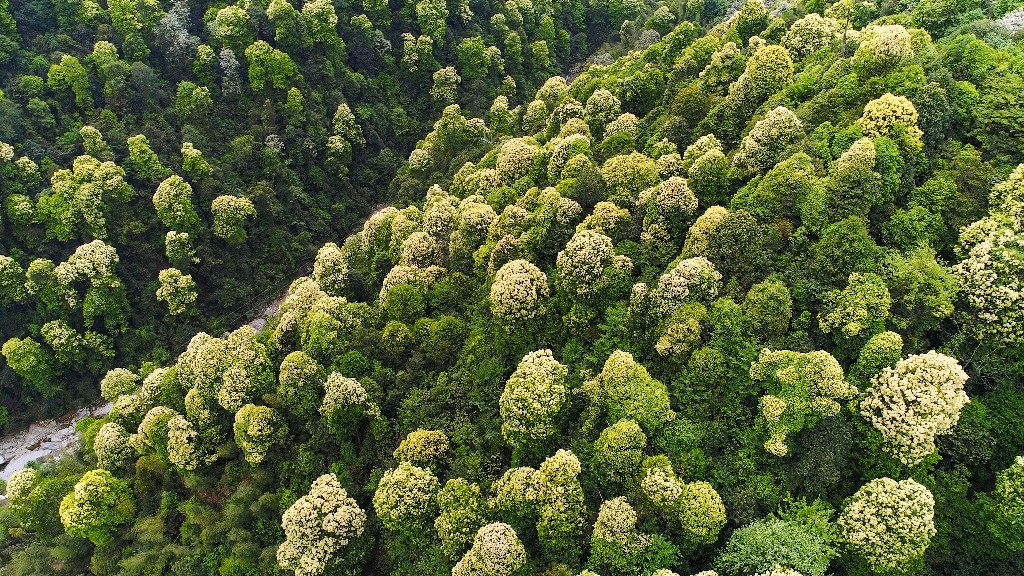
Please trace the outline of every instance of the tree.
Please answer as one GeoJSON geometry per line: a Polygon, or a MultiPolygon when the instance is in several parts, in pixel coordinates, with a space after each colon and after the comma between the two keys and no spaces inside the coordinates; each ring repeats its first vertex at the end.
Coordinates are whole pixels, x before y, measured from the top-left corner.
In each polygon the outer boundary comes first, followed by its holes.
{"type": "Polygon", "coordinates": [[[124,427],[114,422],[107,422],[101,426],[93,441],[93,448],[97,458],[98,465],[102,468],[110,470],[124,469],[136,455],[135,451],[131,444],[130,435],[124,427]]]}
{"type": "Polygon", "coordinates": [[[63,55],[59,63],[50,66],[47,76],[47,85],[56,92],[70,90],[74,96],[76,104],[80,110],[87,111],[93,109],[93,100],[87,71],[78,59],[69,55],[63,55]]]}
{"type": "Polygon", "coordinates": [[[341,554],[345,552],[353,552],[354,542],[363,536],[367,515],[341,485],[335,474],[325,474],[316,479],[311,485],[308,493],[297,500],[282,515],[281,526],[285,534],[285,540],[278,548],[276,554],[278,563],[283,569],[294,571],[297,576],[319,576],[323,574],[344,573],[358,566],[358,558],[341,554]]]}
{"type": "Polygon", "coordinates": [[[770,516],[756,521],[733,532],[715,563],[715,568],[721,576],[744,576],[763,573],[771,570],[776,566],[797,571],[807,576],[825,576],[831,559],[837,554],[831,542],[813,529],[811,525],[770,516]]]}
{"type": "Polygon", "coordinates": [[[792,308],[793,304],[790,291],[784,282],[775,278],[770,278],[751,287],[746,296],[742,305],[743,310],[749,319],[752,332],[763,342],[768,343],[781,340],[788,331],[793,312],[792,308]]]}
{"type": "Polygon", "coordinates": [[[572,564],[580,553],[579,539],[583,532],[584,496],[578,477],[581,471],[579,460],[571,451],[560,450],[542,463],[536,474],[537,505],[539,513],[537,528],[538,538],[546,557],[552,560],[572,564]]]}
{"type": "Polygon", "coordinates": [[[431,97],[437,102],[443,106],[454,104],[457,99],[457,88],[462,79],[459,75],[454,67],[448,66],[435,71],[432,77],[433,81],[433,85],[430,90],[431,97]]]}
{"type": "Polygon", "coordinates": [[[314,263],[313,278],[324,292],[331,296],[342,296],[349,281],[349,268],[344,251],[334,243],[327,243],[318,250],[314,263]]]}
{"type": "Polygon", "coordinates": [[[507,382],[499,402],[502,419],[502,434],[509,443],[519,451],[531,446],[548,439],[557,432],[556,419],[568,397],[567,376],[569,370],[555,359],[550,350],[541,350],[525,355],[507,382]]]}
{"type": "Polygon", "coordinates": [[[141,381],[138,375],[125,368],[114,368],[106,373],[100,382],[100,392],[102,397],[106,400],[112,402],[121,396],[133,393],[137,390],[141,381]]]}
{"type": "Polygon", "coordinates": [[[600,374],[597,379],[606,412],[610,421],[616,422],[623,419],[634,420],[646,433],[655,433],[664,423],[673,420],[675,415],[670,406],[667,389],[664,384],[652,377],[642,365],[636,362],[631,354],[621,351],[615,351],[607,359],[600,374]]]}
{"type": "Polygon", "coordinates": [[[784,35],[782,43],[796,59],[800,59],[820,49],[830,45],[836,38],[843,27],[841,23],[835,19],[812,12],[794,22],[789,27],[784,35]]]}
{"type": "Polygon", "coordinates": [[[174,409],[164,406],[155,406],[146,413],[138,427],[137,432],[132,438],[135,449],[139,454],[155,454],[161,458],[166,460],[168,452],[169,422],[179,414],[174,409]]]}
{"type": "Polygon", "coordinates": [[[168,461],[183,471],[188,472],[195,471],[203,462],[210,463],[215,457],[204,458],[201,452],[199,432],[193,424],[185,417],[181,415],[176,415],[167,422],[168,437],[167,442],[168,461]]]}
{"type": "Polygon", "coordinates": [[[452,570],[452,576],[513,576],[520,573],[526,565],[527,556],[525,548],[512,528],[507,524],[496,522],[479,528],[474,538],[472,546],[452,570]]]}
{"type": "Polygon", "coordinates": [[[89,125],[84,125],[78,132],[82,138],[84,151],[86,155],[91,156],[103,162],[115,160],[113,151],[104,139],[100,131],[96,128],[89,125]]]}
{"type": "Polygon", "coordinates": [[[917,125],[918,113],[913,103],[904,97],[886,93],[881,97],[866,103],[862,116],[857,122],[866,136],[873,138],[886,137],[898,142],[905,141],[910,145],[912,151],[917,152],[922,148],[923,144],[921,140],[923,133],[917,125]]]}
{"type": "Polygon", "coordinates": [[[862,33],[862,39],[852,59],[852,64],[862,78],[869,78],[882,75],[897,68],[908,59],[914,56],[914,51],[910,34],[903,26],[897,24],[868,26],[862,33]]]}
{"type": "MultiPolygon", "coordinates": [[[[332,372],[327,378],[324,384],[325,394],[319,410],[325,420],[328,427],[339,438],[347,436],[351,434],[355,425],[366,415],[379,416],[379,408],[369,400],[366,390],[359,381],[352,378],[347,378],[336,372],[332,372]]],[[[444,437],[444,448],[447,449],[447,437],[444,437]]],[[[405,459],[418,463],[414,458],[398,458],[405,459]]]]}
{"type": "Polygon", "coordinates": [[[304,38],[304,45],[308,47],[318,44],[324,44],[339,49],[344,49],[344,44],[338,36],[336,29],[339,20],[333,3],[328,0],[307,0],[303,5],[301,12],[306,31],[304,38]]]}
{"type": "Polygon", "coordinates": [[[320,405],[320,397],[325,377],[324,370],[317,362],[302,351],[296,351],[287,355],[281,363],[277,393],[279,401],[293,422],[297,423],[310,421],[317,412],[320,405]]]}
{"type": "Polygon", "coordinates": [[[752,380],[766,382],[768,393],[760,398],[761,413],[767,422],[769,438],[764,445],[767,451],[777,456],[787,456],[790,452],[788,437],[802,430],[817,425],[822,419],[840,414],[841,408],[839,401],[848,399],[857,393],[857,389],[845,381],[842,367],[832,355],[824,351],[802,353],[785,350],[774,351],[766,348],[761,351],[757,362],[750,365],[750,376],[752,380]]]}
{"type": "Polygon", "coordinates": [[[57,394],[63,388],[58,381],[55,366],[55,360],[50,352],[29,336],[23,339],[11,338],[2,345],[2,352],[10,368],[46,397],[51,397],[57,394]]]}
{"type": "Polygon", "coordinates": [[[190,234],[186,232],[179,232],[171,230],[165,236],[165,254],[171,264],[176,267],[181,268],[186,268],[191,265],[199,263],[199,259],[196,255],[195,249],[192,244],[192,238],[190,234]]]}
{"type": "Polygon", "coordinates": [[[474,533],[486,522],[484,504],[479,487],[461,478],[448,480],[437,496],[438,507],[440,512],[434,523],[444,553],[451,559],[459,558],[471,545],[474,539],[474,533]]]}
{"type": "Polygon", "coordinates": [[[647,437],[639,426],[634,421],[626,419],[619,421],[603,430],[594,445],[594,467],[601,477],[608,483],[629,485],[640,473],[645,449],[647,445],[647,437]]]}
{"type": "Polygon", "coordinates": [[[60,505],[60,517],[68,534],[72,536],[87,538],[97,546],[113,540],[120,526],[131,521],[135,514],[135,506],[130,488],[126,482],[114,476],[106,470],[101,468],[86,472],[75,486],[73,492],[64,497],[60,505]]]}
{"type": "Polygon", "coordinates": [[[408,462],[424,467],[436,467],[439,462],[446,454],[449,449],[449,440],[442,430],[427,430],[420,428],[412,431],[398,446],[394,452],[394,458],[399,461],[408,462]]]}
{"type": "Polygon", "coordinates": [[[385,472],[378,485],[373,497],[373,503],[377,516],[386,529],[397,534],[414,536],[420,532],[427,521],[435,515],[437,506],[436,497],[440,487],[439,481],[430,470],[418,467],[408,462],[401,462],[395,469],[385,472]]]}
{"type": "Polygon", "coordinates": [[[252,466],[256,466],[264,462],[271,450],[285,441],[289,435],[287,425],[274,409],[264,406],[259,406],[252,404],[246,404],[235,414],[234,423],[234,435],[236,443],[242,451],[247,462],[252,466]]]}
{"type": "Polygon", "coordinates": [[[965,258],[952,269],[973,312],[969,317],[970,326],[978,338],[992,337],[1000,346],[1013,346],[1024,342],[1024,309],[1017,305],[1021,292],[1018,279],[1024,276],[1024,257],[1018,248],[1024,236],[1024,163],[1015,169],[1009,179],[993,187],[989,199],[990,210],[987,216],[963,229],[960,234],[960,249],[965,258]]]}
{"type": "Polygon", "coordinates": [[[234,51],[240,51],[250,44],[254,34],[249,24],[249,18],[244,9],[236,4],[231,4],[217,11],[210,25],[211,35],[215,38],[225,47],[234,51]]]}
{"type": "Polygon", "coordinates": [[[634,205],[642,191],[653,186],[659,182],[658,170],[656,162],[647,156],[638,152],[615,156],[607,160],[601,168],[601,173],[609,188],[609,193],[605,199],[620,205],[634,205]]]}
{"type": "Polygon", "coordinates": [[[531,262],[519,258],[504,265],[497,271],[490,292],[491,311],[497,319],[510,328],[516,328],[518,324],[538,317],[543,314],[546,300],[549,295],[547,276],[531,262]]]}
{"type": "Polygon", "coordinates": [[[268,82],[279,91],[288,89],[293,78],[301,77],[297,66],[288,54],[274,48],[264,41],[260,40],[245,48],[245,56],[249,63],[248,73],[251,87],[255,91],[262,92],[268,82]]]}
{"type": "Polygon", "coordinates": [[[990,527],[1000,541],[1012,550],[1019,550],[1024,549],[1024,457],[1018,455],[1012,465],[997,474],[994,494],[995,506],[995,517],[990,527]]]}
{"type": "Polygon", "coordinates": [[[163,165],[150,146],[148,139],[145,135],[140,134],[128,138],[128,156],[125,162],[126,170],[138,179],[151,185],[171,176],[171,171],[163,165]]]}
{"type": "Polygon", "coordinates": [[[223,239],[233,246],[239,246],[248,237],[244,226],[246,221],[256,217],[257,213],[252,201],[247,198],[228,195],[221,195],[214,199],[211,208],[214,218],[212,230],[215,235],[223,239]]]}
{"type": "Polygon", "coordinates": [[[436,45],[441,46],[444,44],[446,29],[446,21],[449,14],[446,3],[440,0],[421,0],[415,4],[416,16],[421,32],[432,39],[436,45]]]}
{"type": "Polygon", "coordinates": [[[183,142],[181,147],[182,163],[182,170],[191,178],[195,181],[200,181],[212,174],[212,168],[203,156],[203,154],[199,149],[195,148],[191,142],[183,142]]]}
{"type": "Polygon", "coordinates": [[[912,479],[897,481],[890,478],[879,478],[870,481],[859,489],[846,504],[838,519],[841,535],[850,551],[867,565],[874,573],[891,574],[913,573],[921,565],[922,557],[936,531],[934,520],[935,501],[930,491],[912,479]]]}
{"type": "Polygon", "coordinates": [[[719,534],[726,523],[725,507],[719,494],[708,482],[697,481],[685,485],[684,493],[680,500],[679,521],[687,544],[691,547],[712,544],[718,540],[719,534]]]}
{"type": "Polygon", "coordinates": [[[590,544],[590,556],[587,566],[604,574],[616,575],[642,573],[643,556],[651,542],[651,537],[636,530],[637,514],[624,496],[602,502],[592,533],[590,544]]]}
{"type": "Polygon", "coordinates": [[[135,192],[125,180],[125,171],[112,162],[102,162],[90,156],[80,156],[75,159],[71,170],[63,169],[55,171],[51,177],[52,193],[39,199],[38,213],[47,227],[47,235],[64,242],[80,236],[89,236],[99,239],[106,239],[108,235],[106,218],[108,214],[130,200],[135,192]]]}
{"type": "Polygon", "coordinates": [[[747,60],[744,72],[729,88],[728,101],[734,102],[738,107],[737,114],[744,118],[760,105],[770,96],[790,84],[793,77],[793,62],[787,50],[779,45],[767,45],[757,49],[755,53],[747,60]]]}
{"type": "Polygon", "coordinates": [[[182,121],[197,124],[205,121],[207,113],[214,104],[208,88],[200,86],[188,81],[183,81],[178,84],[175,108],[182,121]]]}
{"type": "Polygon", "coordinates": [[[970,401],[963,388],[968,377],[956,359],[934,351],[924,354],[912,355],[902,360],[893,368],[886,367],[874,377],[864,399],[859,404],[861,414],[882,434],[884,450],[908,466],[915,466],[936,451],[935,438],[951,430],[958,422],[962,408],[970,401]]]}
{"type": "Polygon", "coordinates": [[[838,342],[863,340],[885,330],[885,323],[889,316],[892,300],[884,280],[876,274],[870,273],[861,274],[856,272],[849,275],[848,286],[841,291],[837,290],[830,291],[824,295],[823,309],[819,314],[819,326],[825,334],[834,333],[838,342]]]}
{"type": "Polygon", "coordinates": [[[198,297],[196,284],[191,275],[186,275],[176,268],[163,269],[159,274],[160,285],[156,292],[157,300],[166,302],[168,306],[168,313],[173,316],[182,314],[190,310],[195,303],[198,297]]]}
{"type": "Polygon", "coordinates": [[[803,125],[794,112],[782,105],[768,112],[763,119],[757,122],[741,143],[739,149],[733,159],[733,166],[750,173],[761,173],[773,166],[784,150],[803,136],[803,125]]]}

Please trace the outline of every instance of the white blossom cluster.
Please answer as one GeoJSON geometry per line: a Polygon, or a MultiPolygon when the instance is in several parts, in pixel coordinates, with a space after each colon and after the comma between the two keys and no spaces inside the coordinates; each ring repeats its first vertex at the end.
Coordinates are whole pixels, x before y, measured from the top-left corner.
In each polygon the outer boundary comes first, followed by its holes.
{"type": "Polygon", "coordinates": [[[7,482],[6,491],[6,495],[9,501],[13,504],[18,504],[28,496],[34,488],[36,483],[40,477],[39,472],[33,468],[22,468],[12,474],[7,482]]]}
{"type": "Polygon", "coordinates": [[[326,294],[333,296],[341,296],[347,285],[349,273],[349,268],[346,256],[342,249],[335,243],[327,243],[318,250],[314,263],[314,268],[312,277],[326,294]]]}
{"type": "Polygon", "coordinates": [[[121,469],[128,465],[131,460],[135,455],[135,450],[131,443],[131,435],[123,426],[114,422],[106,422],[99,430],[94,439],[93,448],[97,458],[97,462],[100,467],[111,470],[121,469]]]}
{"type": "Polygon", "coordinates": [[[636,529],[637,515],[633,508],[625,498],[620,496],[602,503],[593,529],[592,538],[617,545],[623,548],[635,546],[641,549],[646,544],[645,535],[638,533],[636,529]]]}
{"type": "Polygon", "coordinates": [[[681,500],[686,490],[685,484],[678,478],[667,458],[662,457],[665,462],[659,462],[654,465],[645,464],[647,470],[640,484],[640,490],[644,497],[659,510],[665,511],[673,509],[681,500]]]}
{"type": "Polygon", "coordinates": [[[782,43],[795,58],[799,59],[831,44],[843,26],[835,19],[812,12],[794,22],[789,28],[783,38],[782,43]]]}
{"type": "Polygon", "coordinates": [[[114,368],[106,373],[100,382],[100,388],[101,396],[105,399],[112,402],[124,395],[134,393],[137,389],[141,379],[135,374],[129,370],[124,368],[114,368]]]}
{"type": "Polygon", "coordinates": [[[860,34],[860,43],[853,57],[854,65],[864,70],[865,76],[872,76],[881,74],[894,69],[906,60],[914,56],[914,51],[909,33],[903,26],[896,24],[890,25],[874,25],[866,27],[860,34]]]}
{"type": "Polygon", "coordinates": [[[439,481],[430,470],[418,467],[409,462],[401,462],[398,467],[384,473],[373,496],[373,504],[377,515],[384,527],[391,531],[404,532],[416,530],[416,522],[430,516],[435,504],[434,500],[440,488],[439,481]]]}
{"type": "Polygon", "coordinates": [[[790,145],[797,141],[803,134],[803,125],[794,112],[784,106],[778,106],[767,113],[765,118],[756,123],[741,143],[733,161],[734,166],[747,172],[760,173],[773,166],[782,152],[790,145]]]}
{"type": "Polygon", "coordinates": [[[182,470],[189,471],[197,469],[201,463],[201,459],[198,446],[199,434],[193,425],[183,416],[177,415],[168,420],[168,437],[167,446],[168,460],[182,470]]]}
{"type": "Polygon", "coordinates": [[[620,116],[621,112],[621,103],[617,97],[610,91],[603,88],[599,88],[592,93],[586,102],[584,119],[593,125],[601,128],[620,116]]]}
{"type": "Polygon", "coordinates": [[[523,138],[513,138],[502,144],[498,151],[495,168],[502,182],[511,184],[523,177],[528,175],[533,165],[534,159],[540,151],[539,147],[529,139],[523,138]]]}
{"type": "Polygon", "coordinates": [[[452,569],[452,576],[510,576],[520,570],[526,563],[526,550],[511,526],[496,521],[480,528],[474,538],[472,547],[452,569]]]}
{"type": "Polygon", "coordinates": [[[527,354],[507,381],[499,402],[502,419],[502,435],[514,446],[523,446],[548,438],[556,432],[555,420],[568,397],[568,387],[565,381],[569,369],[554,359],[551,350],[544,349],[527,354]]]}
{"type": "Polygon", "coordinates": [[[865,398],[860,403],[860,413],[883,435],[885,450],[908,466],[916,465],[936,451],[935,438],[946,433],[958,422],[961,410],[970,401],[963,388],[968,377],[956,359],[934,351],[925,354],[913,355],[900,361],[895,368],[886,368],[873,378],[865,398]]]}
{"type": "Polygon", "coordinates": [[[409,462],[417,466],[426,467],[432,464],[437,464],[446,454],[450,445],[449,439],[443,431],[435,430],[417,429],[407,435],[396,449],[393,455],[396,460],[409,462]]]}
{"type": "Polygon", "coordinates": [[[719,494],[709,483],[702,481],[697,481],[685,484],[685,491],[681,504],[679,519],[685,534],[690,541],[701,544],[710,544],[716,541],[721,530],[727,522],[724,504],[719,494]]]}
{"type": "Polygon", "coordinates": [[[537,471],[530,467],[519,467],[509,469],[497,480],[491,486],[492,495],[488,500],[488,505],[490,509],[503,513],[517,514],[521,515],[533,507],[537,496],[537,471]]]}
{"type": "Polygon", "coordinates": [[[166,449],[168,434],[168,422],[178,414],[174,409],[164,406],[156,406],[148,411],[137,428],[137,433],[131,437],[134,448],[141,454],[152,453],[159,453],[166,449]]]}
{"type": "Polygon", "coordinates": [[[363,535],[366,522],[366,514],[348,494],[334,474],[324,474],[313,482],[307,495],[302,496],[283,513],[281,525],[285,533],[285,541],[279,546],[276,554],[278,563],[283,569],[295,571],[296,576],[319,576],[327,572],[336,556],[353,540],[363,535]]]}
{"type": "Polygon", "coordinates": [[[880,97],[867,103],[860,119],[856,120],[866,136],[874,138],[884,136],[898,140],[896,129],[902,129],[919,150],[923,133],[917,125],[919,115],[913,103],[905,97],[886,93],[880,97]]]}
{"type": "Polygon", "coordinates": [[[235,415],[234,423],[235,441],[239,448],[243,453],[246,461],[254,466],[262,463],[273,448],[287,437],[287,425],[274,409],[266,406],[259,406],[252,404],[245,404],[235,415]]]}
{"type": "Polygon", "coordinates": [[[700,256],[681,260],[670,270],[661,276],[651,293],[654,306],[659,314],[666,317],[672,314],[688,301],[710,302],[716,297],[721,286],[722,277],[711,262],[704,257],[700,256]]]}
{"type": "Polygon", "coordinates": [[[592,230],[583,230],[577,232],[558,255],[556,262],[558,273],[558,286],[570,295],[581,297],[586,297],[597,291],[607,268],[611,266],[615,255],[612,241],[608,236],[592,230]]]}
{"type": "Polygon", "coordinates": [[[720,206],[711,206],[700,216],[688,230],[683,249],[683,254],[689,257],[696,257],[703,256],[707,252],[710,236],[726,218],[729,213],[728,209],[720,206]]]}
{"type": "Polygon", "coordinates": [[[1009,179],[994,186],[989,199],[989,215],[963,229],[960,235],[960,246],[965,258],[951,270],[963,287],[963,292],[974,313],[972,325],[978,337],[983,338],[991,336],[1001,345],[1012,346],[1024,342],[1024,163],[1015,169],[1009,179]]]}
{"type": "Polygon", "coordinates": [[[640,133],[640,121],[634,114],[626,112],[622,114],[606,125],[604,135],[606,140],[607,139],[620,134],[624,135],[631,141],[635,142],[639,139],[640,133]]]}
{"type": "Polygon", "coordinates": [[[519,258],[504,265],[497,271],[490,292],[490,304],[493,315],[503,322],[510,324],[535,318],[543,313],[549,291],[546,274],[529,261],[519,258]]]}
{"type": "Polygon", "coordinates": [[[873,570],[879,572],[896,571],[910,561],[923,555],[936,531],[934,523],[934,497],[928,489],[912,479],[897,481],[890,478],[879,478],[870,481],[856,492],[842,511],[838,519],[841,534],[850,550],[864,559],[873,570]]]}

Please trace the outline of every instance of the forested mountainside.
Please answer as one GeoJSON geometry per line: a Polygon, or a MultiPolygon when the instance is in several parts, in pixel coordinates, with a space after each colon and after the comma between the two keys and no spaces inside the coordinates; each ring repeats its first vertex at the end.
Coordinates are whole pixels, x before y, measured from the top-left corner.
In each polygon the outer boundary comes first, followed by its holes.
{"type": "Polygon", "coordinates": [[[153,361],[166,364],[200,329],[219,335],[280,294],[296,276],[307,272],[320,245],[350,233],[375,205],[389,200],[388,186],[398,166],[446,105],[458,102],[468,111],[483,113],[499,93],[515,103],[525,100],[550,76],[580,61],[625,21],[649,23],[648,43],[670,30],[684,16],[713,19],[724,14],[725,6],[710,5],[706,15],[618,1],[590,7],[580,0],[507,2],[426,0],[406,3],[257,0],[234,3],[191,0],[109,0],[104,7],[94,0],[2,0],[0,12],[0,344],[17,337],[4,348],[0,378],[5,392],[0,404],[17,426],[96,397],[97,382],[110,367],[153,361]]]}
{"type": "MultiPolygon", "coordinates": [[[[84,2],[74,30],[121,39],[78,59],[18,54],[15,65],[37,71],[9,78],[2,106],[18,125],[5,177],[4,329],[18,333],[2,350],[18,381],[5,390],[49,393],[94,371],[112,414],[82,423],[83,451],[13,475],[0,514],[0,574],[192,575],[721,576],[1015,575],[1024,573],[1024,14],[1020,3],[926,0],[916,4],[854,2],[725,6],[632,4],[547,7],[524,1],[468,9],[482,24],[458,32],[460,7],[449,5],[444,47],[434,38],[432,70],[409,71],[420,40],[359,69],[356,25],[310,26],[331,4],[312,1],[293,14],[278,1],[208,9],[196,57],[160,59],[165,18],[124,19],[84,2]],[[311,273],[292,282],[280,313],[263,329],[221,330],[231,299],[279,278],[315,239],[340,230],[380,194],[392,164],[391,199],[350,235],[340,234],[317,249],[311,273]],[[509,55],[516,42],[536,60],[543,24],[526,25],[530,11],[551,16],[569,49],[543,67],[509,55]],[[146,100],[138,79],[181,65],[194,90],[146,100]],[[597,57],[571,83],[549,72],[598,43],[604,33],[629,51],[597,57]],[[474,38],[500,46],[505,68],[472,79],[474,38]],[[224,47],[248,62],[249,83],[225,95],[224,47]],[[182,122],[205,87],[210,90],[200,124],[182,122]],[[171,342],[207,323],[175,359],[171,342]],[[54,123],[48,140],[32,111],[46,108],[54,123]],[[295,15],[296,28],[275,24],[279,10],[295,15]],[[129,70],[103,88],[101,70],[129,70]],[[216,67],[189,66],[215,53],[216,67]]],[[[438,8],[428,0],[393,11],[387,27],[372,6],[350,7],[395,44],[403,20],[437,36],[438,8]]],[[[22,27],[38,19],[12,7],[22,45],[75,43],[74,34],[35,37],[22,27]]]]}

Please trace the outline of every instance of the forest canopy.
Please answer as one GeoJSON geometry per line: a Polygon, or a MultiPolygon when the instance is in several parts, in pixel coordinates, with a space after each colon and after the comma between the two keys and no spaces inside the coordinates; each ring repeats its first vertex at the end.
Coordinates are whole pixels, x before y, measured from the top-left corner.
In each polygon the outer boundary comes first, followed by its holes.
{"type": "Polygon", "coordinates": [[[111,413],[77,423],[81,445],[59,458],[11,474],[0,510],[0,574],[530,576],[890,576],[1024,573],[1024,6],[1018,1],[833,2],[550,0],[294,1],[0,0],[0,430],[98,399],[112,404],[111,413]],[[280,310],[265,322],[244,322],[282,292],[280,310]]]}

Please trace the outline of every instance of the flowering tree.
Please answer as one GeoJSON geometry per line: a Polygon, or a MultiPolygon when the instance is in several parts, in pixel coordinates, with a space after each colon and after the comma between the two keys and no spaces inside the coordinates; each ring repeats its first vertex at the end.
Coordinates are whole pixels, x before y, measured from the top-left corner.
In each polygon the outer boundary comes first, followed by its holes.
{"type": "Polygon", "coordinates": [[[434,517],[437,505],[436,497],[441,485],[435,475],[429,470],[418,467],[408,462],[401,462],[397,468],[387,471],[381,479],[373,498],[373,504],[377,515],[384,527],[390,531],[400,534],[414,535],[423,528],[426,521],[434,517]]]}
{"type": "Polygon", "coordinates": [[[526,550],[511,526],[498,522],[481,527],[477,532],[472,546],[452,570],[452,576],[512,576],[520,572],[526,564],[526,550]]]}
{"type": "Polygon", "coordinates": [[[934,498],[929,490],[912,479],[897,481],[890,478],[878,478],[867,483],[854,494],[842,511],[838,519],[841,536],[852,553],[867,564],[874,573],[887,574],[913,573],[915,566],[919,566],[924,553],[936,531],[934,520],[934,498]]]}
{"type": "Polygon", "coordinates": [[[341,553],[352,548],[352,543],[363,535],[367,518],[365,513],[343,488],[334,474],[326,474],[314,480],[307,494],[301,497],[283,513],[281,523],[286,539],[277,549],[277,560],[282,569],[295,571],[296,576],[319,576],[324,574],[347,573],[347,569],[358,570],[358,561],[341,553]]]}
{"type": "Polygon", "coordinates": [[[1024,308],[1021,304],[1024,293],[1020,280],[1024,275],[1024,254],[1020,248],[1024,242],[1024,164],[1018,166],[1007,180],[994,186],[990,194],[988,216],[962,229],[960,236],[960,249],[965,258],[953,270],[974,313],[968,317],[977,337],[985,339],[992,337],[998,345],[1013,346],[1024,342],[1024,308]]]}
{"type": "Polygon", "coordinates": [[[130,488],[126,482],[114,476],[105,469],[99,468],[85,473],[75,486],[73,491],[62,500],[60,506],[60,517],[68,534],[72,536],[87,538],[98,546],[113,539],[119,527],[133,519],[135,514],[135,507],[130,488]]]}
{"type": "Polygon", "coordinates": [[[521,450],[534,443],[548,439],[557,431],[556,419],[569,395],[566,380],[569,370],[555,359],[550,350],[540,350],[526,355],[506,383],[500,402],[500,410],[502,418],[502,434],[511,445],[521,450]]]}
{"type": "Polygon", "coordinates": [[[246,404],[236,413],[234,421],[234,434],[236,443],[242,451],[248,463],[255,466],[263,462],[274,447],[284,442],[287,437],[288,428],[286,424],[276,411],[269,407],[246,404]]]}
{"type": "Polygon", "coordinates": [[[777,456],[784,456],[790,453],[787,437],[806,428],[813,426],[825,418],[839,414],[841,407],[839,401],[848,399],[857,393],[857,389],[845,381],[842,367],[832,355],[824,351],[802,353],[785,350],[775,351],[765,348],[749,369],[752,380],[765,382],[769,393],[761,397],[760,404],[762,414],[767,421],[770,437],[765,443],[765,449],[777,456]]]}
{"type": "Polygon", "coordinates": [[[497,272],[490,291],[491,310],[495,317],[505,324],[513,326],[517,323],[533,319],[543,313],[545,302],[549,295],[547,276],[538,268],[527,260],[519,259],[503,265],[497,272]]]}
{"type": "Polygon", "coordinates": [[[970,401],[963,388],[968,377],[956,359],[934,351],[924,354],[912,355],[901,361],[893,368],[886,367],[874,377],[864,399],[860,403],[860,413],[883,435],[885,451],[909,466],[916,466],[936,450],[935,437],[949,432],[959,419],[962,408],[970,401]]]}

